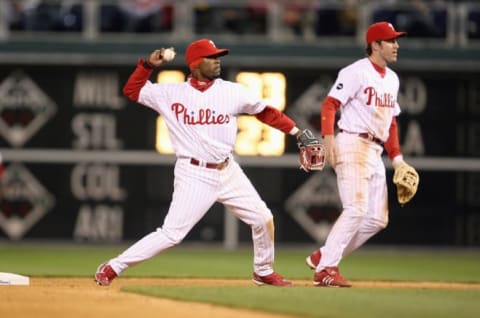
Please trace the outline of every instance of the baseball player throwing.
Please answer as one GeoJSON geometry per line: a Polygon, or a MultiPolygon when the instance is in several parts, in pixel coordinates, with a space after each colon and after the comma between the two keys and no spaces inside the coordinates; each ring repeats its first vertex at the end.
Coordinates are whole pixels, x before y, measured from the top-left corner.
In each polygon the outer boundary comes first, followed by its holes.
{"type": "MultiPolygon", "coordinates": [[[[359,60],[341,69],[336,80],[322,106],[321,113],[321,130],[326,150],[326,159],[336,171],[339,194],[342,202],[343,210],[328,236],[324,246],[306,258],[307,265],[316,271],[312,283],[316,286],[350,287],[351,283],[341,276],[338,266],[343,257],[360,247],[371,237],[387,226],[388,220],[388,202],[385,166],[381,157],[384,147],[392,161],[396,176],[406,177],[405,170],[415,174],[415,170],[404,161],[400,150],[396,119],[400,112],[398,101],[399,80],[397,74],[386,65],[396,61],[399,48],[398,38],[404,36],[406,32],[397,32],[391,24],[386,22],[380,22],[370,25],[366,33],[366,49],[367,57],[359,60]],[[338,108],[342,112],[338,124],[339,132],[334,139],[334,127],[335,115],[338,108]]],[[[413,194],[406,198],[406,203],[415,194],[419,174],[411,179],[412,183],[410,189],[413,194]]]]}
{"type": "Polygon", "coordinates": [[[140,60],[124,87],[123,93],[130,99],[153,109],[163,116],[168,128],[177,159],[174,170],[174,188],[172,200],[163,225],[153,232],[147,235],[116,257],[99,266],[95,275],[96,282],[100,285],[108,285],[127,268],[142,262],[181,242],[193,227],[206,213],[215,202],[221,202],[238,218],[251,227],[254,249],[253,272],[253,282],[259,285],[289,286],[293,284],[274,271],[274,224],[272,214],[232,155],[237,131],[237,116],[241,114],[255,115],[257,119],[288,134],[296,136],[300,147],[319,143],[309,130],[302,131],[296,127],[294,121],[275,108],[267,105],[241,85],[218,78],[221,72],[220,57],[229,54],[229,49],[218,49],[210,39],[201,39],[191,43],[186,49],[185,58],[191,72],[186,82],[178,84],[155,84],[149,81],[152,71],[171,58],[163,58],[164,48],[153,51],[147,60],[140,60]]]}

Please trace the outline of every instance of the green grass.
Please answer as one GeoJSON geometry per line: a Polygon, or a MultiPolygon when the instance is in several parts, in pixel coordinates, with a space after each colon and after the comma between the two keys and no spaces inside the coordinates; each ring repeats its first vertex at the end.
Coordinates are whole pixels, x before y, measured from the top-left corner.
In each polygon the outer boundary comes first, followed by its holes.
{"type": "MultiPolygon", "coordinates": [[[[236,286],[208,287],[184,286],[134,286],[124,287],[126,291],[161,297],[201,302],[290,314],[301,317],[410,317],[453,317],[457,318],[477,317],[480,310],[480,290],[408,289],[365,288],[335,289],[304,287],[284,288],[262,287],[258,288],[253,285],[245,287],[236,286]]],[[[374,249],[365,247],[345,259],[341,264],[342,273],[350,280],[423,281],[473,283],[480,283],[480,254],[478,250],[442,250],[374,249]]],[[[128,246],[67,245],[21,244],[5,243],[0,245],[0,272],[13,272],[31,276],[64,277],[68,276],[92,277],[98,264],[121,253],[128,246]]],[[[232,251],[220,249],[185,246],[181,245],[124,272],[121,277],[221,278],[250,280],[252,272],[252,251],[250,247],[232,251]]],[[[304,257],[310,253],[310,248],[277,248],[275,269],[287,278],[311,280],[313,272],[304,265],[304,257]]]]}
{"type": "MultiPolygon", "coordinates": [[[[342,273],[350,280],[419,281],[469,282],[480,283],[480,252],[476,250],[412,250],[404,249],[392,250],[364,248],[347,257],[341,264],[342,273]]],[[[34,276],[91,276],[99,264],[119,254],[128,246],[124,245],[106,246],[77,244],[73,245],[15,244],[0,244],[0,272],[16,272],[34,276]]],[[[121,276],[130,277],[155,277],[242,278],[249,279],[252,272],[252,249],[244,248],[234,251],[227,251],[220,248],[179,246],[166,252],[124,272],[121,276]]],[[[277,247],[275,269],[283,275],[293,279],[310,279],[312,273],[304,264],[304,258],[312,251],[308,248],[295,249],[277,247]]]]}
{"type": "Polygon", "coordinates": [[[425,318],[430,317],[441,318],[478,317],[480,306],[478,302],[480,291],[461,291],[420,289],[416,290],[398,289],[364,289],[360,288],[344,289],[300,287],[290,288],[261,287],[257,288],[247,287],[218,287],[212,288],[184,286],[170,287],[165,286],[149,287],[124,287],[126,291],[134,292],[152,296],[162,297],[179,300],[185,300],[218,304],[230,307],[246,308],[309,317],[336,317],[349,318],[386,317],[391,318],[420,317],[425,318]]]}

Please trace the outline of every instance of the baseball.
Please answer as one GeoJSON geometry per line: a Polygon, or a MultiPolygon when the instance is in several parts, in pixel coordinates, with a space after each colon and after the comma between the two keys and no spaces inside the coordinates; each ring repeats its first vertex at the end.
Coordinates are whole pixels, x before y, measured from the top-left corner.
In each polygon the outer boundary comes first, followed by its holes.
{"type": "Polygon", "coordinates": [[[163,52],[162,59],[167,62],[173,60],[176,54],[176,53],[173,47],[172,47],[165,49],[163,52]]]}

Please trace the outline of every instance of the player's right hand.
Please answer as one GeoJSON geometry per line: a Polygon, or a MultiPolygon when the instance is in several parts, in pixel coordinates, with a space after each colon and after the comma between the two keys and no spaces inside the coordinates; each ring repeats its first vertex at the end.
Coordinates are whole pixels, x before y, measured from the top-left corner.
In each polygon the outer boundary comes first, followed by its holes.
{"type": "Polygon", "coordinates": [[[334,168],[335,168],[336,164],[336,145],[334,135],[325,135],[323,138],[323,143],[325,147],[326,157],[327,162],[334,168]]]}
{"type": "Polygon", "coordinates": [[[162,59],[163,53],[163,51],[166,49],[164,48],[160,48],[162,49],[157,49],[153,51],[150,55],[148,59],[148,64],[149,62],[152,66],[157,67],[161,65],[166,62],[162,59]]]}

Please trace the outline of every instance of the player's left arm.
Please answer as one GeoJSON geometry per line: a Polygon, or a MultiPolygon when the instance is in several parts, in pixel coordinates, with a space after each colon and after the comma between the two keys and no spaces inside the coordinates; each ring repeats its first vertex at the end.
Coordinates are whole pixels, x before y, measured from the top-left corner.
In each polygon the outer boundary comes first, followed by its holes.
{"type": "Polygon", "coordinates": [[[255,115],[258,120],[287,134],[293,135],[296,137],[298,146],[300,151],[300,167],[306,171],[313,170],[322,170],[324,166],[325,151],[323,146],[310,130],[306,129],[302,130],[298,128],[293,120],[282,112],[275,108],[267,105],[262,112],[255,115]]]}
{"type": "Polygon", "coordinates": [[[296,126],[295,122],[289,117],[282,112],[275,108],[267,105],[262,112],[254,115],[260,121],[285,133],[286,134],[290,134],[294,135],[299,130],[296,126]]]}
{"type": "Polygon", "coordinates": [[[398,127],[396,119],[397,118],[393,116],[391,124],[389,128],[389,134],[387,139],[384,144],[384,147],[390,159],[394,162],[399,160],[403,160],[403,157],[400,149],[398,133],[398,127]]]}
{"type": "Polygon", "coordinates": [[[267,105],[262,112],[254,115],[260,121],[287,134],[296,136],[297,138],[304,132],[299,128],[297,127],[295,122],[288,116],[282,112],[275,108],[267,105]]]}

